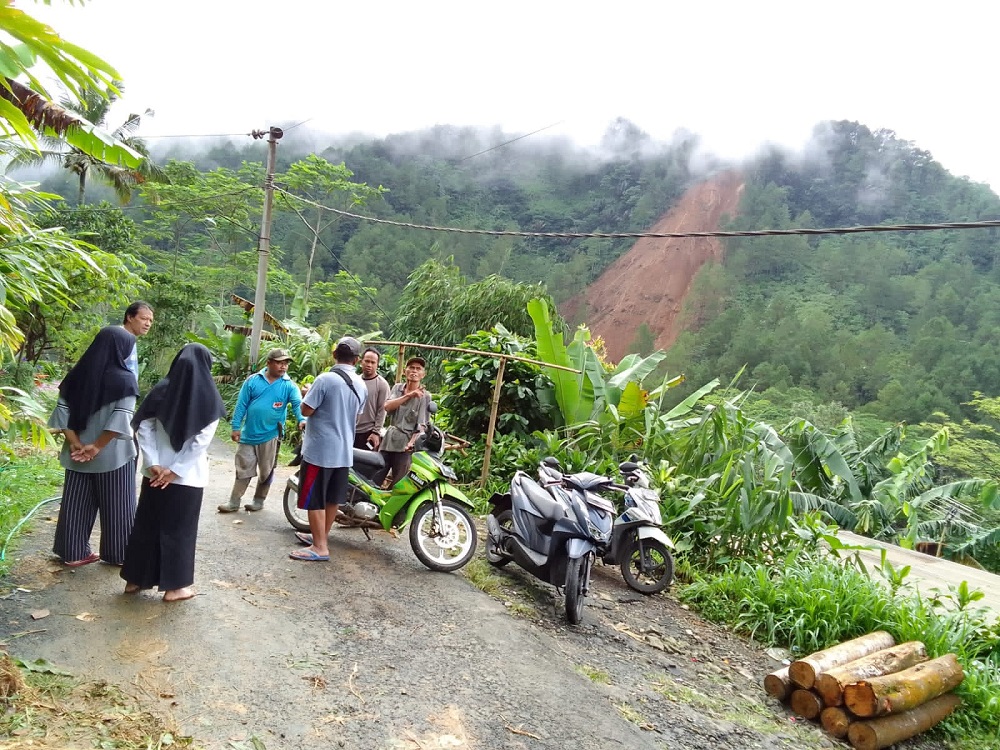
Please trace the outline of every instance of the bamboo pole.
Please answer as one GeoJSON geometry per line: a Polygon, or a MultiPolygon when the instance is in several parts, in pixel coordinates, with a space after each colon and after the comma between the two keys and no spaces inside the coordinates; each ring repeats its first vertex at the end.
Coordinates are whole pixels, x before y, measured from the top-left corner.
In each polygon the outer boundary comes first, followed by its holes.
{"type": "Polygon", "coordinates": [[[773,697],[782,702],[786,701],[789,697],[793,689],[789,676],[789,667],[785,666],[765,676],[763,683],[766,692],[773,697]]]}
{"type": "Polygon", "coordinates": [[[578,374],[582,372],[581,370],[533,359],[495,352],[488,352],[458,347],[443,346],[408,342],[374,340],[364,342],[365,344],[386,346],[395,345],[400,347],[399,361],[403,360],[404,347],[410,347],[470,354],[498,359],[503,358],[535,365],[547,368],[566,371],[578,374]]]}
{"type": "Polygon", "coordinates": [[[955,654],[950,653],[899,672],[850,684],[844,687],[844,705],[857,716],[867,718],[907,711],[956,688],[964,679],[963,669],[955,654]]]}
{"type": "Polygon", "coordinates": [[[851,720],[846,710],[840,707],[828,707],[823,709],[820,715],[820,720],[824,730],[832,736],[841,739],[847,736],[851,720]]]}
{"type": "Polygon", "coordinates": [[[816,720],[820,715],[824,707],[821,697],[812,690],[802,689],[796,689],[791,693],[790,702],[790,706],[793,712],[807,719],[816,720]]]}
{"type": "Polygon", "coordinates": [[[896,645],[892,635],[884,631],[876,631],[815,653],[794,662],[789,666],[789,674],[793,682],[800,687],[806,689],[812,688],[816,677],[820,673],[878,651],[896,645]]]}
{"type": "MultiPolygon", "coordinates": [[[[400,344],[398,350],[396,376],[395,383],[397,384],[403,381],[405,366],[404,364],[405,348],[404,344],[400,344]]],[[[381,343],[379,342],[365,342],[368,343],[381,343]]]]}
{"type": "Polygon", "coordinates": [[[495,428],[506,361],[506,357],[500,357],[496,379],[493,394],[487,435],[485,447],[483,465],[480,483],[480,488],[485,487],[489,472],[491,453],[495,428]]]}
{"type": "Polygon", "coordinates": [[[933,699],[909,711],[876,719],[851,723],[848,732],[848,738],[852,746],[858,750],[879,750],[914,736],[931,728],[952,713],[962,702],[953,692],[933,699]]]}
{"type": "Polygon", "coordinates": [[[838,706],[843,704],[843,691],[845,686],[852,683],[901,671],[928,660],[925,645],[918,641],[910,641],[891,648],[882,650],[817,675],[813,687],[822,698],[826,706],[838,706]]]}

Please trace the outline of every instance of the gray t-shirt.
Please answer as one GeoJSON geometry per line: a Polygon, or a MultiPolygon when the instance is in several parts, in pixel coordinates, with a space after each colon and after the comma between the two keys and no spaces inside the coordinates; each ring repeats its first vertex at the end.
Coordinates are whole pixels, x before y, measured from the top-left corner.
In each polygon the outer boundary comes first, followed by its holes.
{"type": "MultiPolygon", "coordinates": [[[[429,406],[431,399],[428,392],[423,397],[409,400],[398,407],[395,411],[390,413],[390,426],[386,432],[380,448],[383,452],[403,452],[413,433],[427,425],[430,420],[429,406]]],[[[402,382],[393,386],[389,395],[389,401],[398,398],[405,394],[406,383],[402,382]]]]}
{"type": "Polygon", "coordinates": [[[315,410],[306,420],[302,451],[303,460],[314,465],[327,468],[351,467],[353,463],[353,446],[357,416],[367,399],[367,390],[361,378],[350,365],[336,365],[333,369],[345,373],[351,380],[354,389],[339,375],[333,371],[320,374],[313,383],[303,400],[302,404],[315,410]]]}
{"type": "MultiPolygon", "coordinates": [[[[70,447],[68,442],[64,442],[60,455],[60,463],[63,468],[82,473],[102,473],[116,470],[137,456],[130,424],[137,398],[131,395],[121,399],[104,405],[89,417],[86,426],[78,435],[82,444],[86,445],[94,442],[105,430],[118,433],[92,460],[84,462],[74,462],[70,456],[70,447]]],[[[66,402],[61,397],[48,421],[48,426],[57,429],[68,429],[69,410],[66,402]]]]}

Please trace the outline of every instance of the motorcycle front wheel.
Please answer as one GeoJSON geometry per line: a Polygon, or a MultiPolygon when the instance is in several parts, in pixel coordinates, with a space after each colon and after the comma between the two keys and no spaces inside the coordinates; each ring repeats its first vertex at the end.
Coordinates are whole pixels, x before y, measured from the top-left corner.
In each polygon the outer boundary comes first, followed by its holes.
{"type": "Polygon", "coordinates": [[[650,539],[642,540],[636,537],[628,547],[620,566],[623,577],[628,586],[641,593],[647,595],[658,593],[670,585],[673,575],[673,559],[667,547],[660,540],[650,539]]]}
{"type": "Polygon", "coordinates": [[[291,477],[286,483],[283,506],[286,519],[296,530],[304,532],[310,532],[310,526],[307,511],[297,508],[298,496],[298,485],[295,477],[291,477]]]}
{"type": "MultiPolygon", "coordinates": [[[[488,536],[485,555],[489,564],[495,567],[500,568],[506,566],[513,559],[497,551],[501,542],[499,539],[493,539],[492,536],[488,536]]],[[[505,509],[495,516],[496,521],[500,528],[506,530],[512,529],[513,525],[513,515],[511,510],[505,509]]]]}
{"type": "Polygon", "coordinates": [[[431,570],[449,572],[459,569],[470,561],[475,552],[478,539],[474,521],[465,507],[449,499],[445,499],[440,502],[441,518],[437,512],[438,504],[431,502],[424,503],[414,514],[409,530],[409,539],[412,550],[419,560],[431,570]]]}
{"type": "Polygon", "coordinates": [[[579,624],[582,619],[585,595],[589,582],[592,560],[592,555],[588,554],[582,557],[569,560],[567,564],[567,572],[565,590],[565,603],[567,620],[572,624],[579,624]]]}

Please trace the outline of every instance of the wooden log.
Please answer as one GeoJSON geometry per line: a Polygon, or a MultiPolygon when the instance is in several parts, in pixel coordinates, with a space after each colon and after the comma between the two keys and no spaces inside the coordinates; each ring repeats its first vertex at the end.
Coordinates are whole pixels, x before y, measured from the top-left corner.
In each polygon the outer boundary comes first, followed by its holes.
{"type": "Polygon", "coordinates": [[[954,654],[947,654],[896,673],[857,682],[845,686],[843,695],[844,703],[849,711],[862,718],[874,717],[903,712],[912,709],[957,687],[964,678],[963,670],[954,654]]]}
{"type": "Polygon", "coordinates": [[[896,640],[886,631],[876,631],[836,645],[793,662],[789,668],[789,676],[796,685],[805,689],[812,688],[817,674],[824,672],[880,650],[894,646],[896,640]]]}
{"type": "Polygon", "coordinates": [[[924,644],[918,641],[912,641],[879,651],[817,675],[813,688],[822,698],[825,706],[841,706],[843,701],[843,688],[848,684],[901,671],[920,663],[925,662],[928,658],[924,644]]]}
{"type": "Polygon", "coordinates": [[[786,666],[765,676],[763,683],[765,691],[773,697],[783,702],[787,700],[792,692],[793,688],[789,675],[789,667],[786,666]]]}
{"type": "Polygon", "coordinates": [[[850,723],[848,731],[848,740],[856,750],[880,750],[896,743],[912,737],[933,727],[957,708],[961,702],[957,695],[950,693],[933,699],[909,711],[880,718],[850,723]]]}
{"type": "Polygon", "coordinates": [[[851,720],[846,710],[841,707],[837,706],[824,708],[820,715],[820,720],[824,730],[835,738],[842,739],[847,736],[851,720]]]}
{"type": "Polygon", "coordinates": [[[793,712],[800,716],[812,720],[817,719],[824,707],[820,696],[811,690],[800,689],[796,689],[791,693],[790,702],[790,706],[793,712]]]}

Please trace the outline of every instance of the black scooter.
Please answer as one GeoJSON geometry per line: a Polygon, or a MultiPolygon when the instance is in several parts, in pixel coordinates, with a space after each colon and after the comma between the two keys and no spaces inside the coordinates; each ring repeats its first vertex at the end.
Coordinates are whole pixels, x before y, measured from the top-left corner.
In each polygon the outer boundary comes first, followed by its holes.
{"type": "Polygon", "coordinates": [[[564,477],[555,458],[547,458],[539,467],[540,485],[524,472],[518,471],[511,480],[510,493],[494,493],[490,500],[492,508],[487,520],[486,558],[494,567],[502,567],[512,561],[537,578],[565,590],[566,616],[571,625],[581,622],[585,596],[589,593],[592,566],[599,552],[609,545],[615,512],[613,503],[595,493],[611,481],[605,477],[584,473],[564,477]]]}

